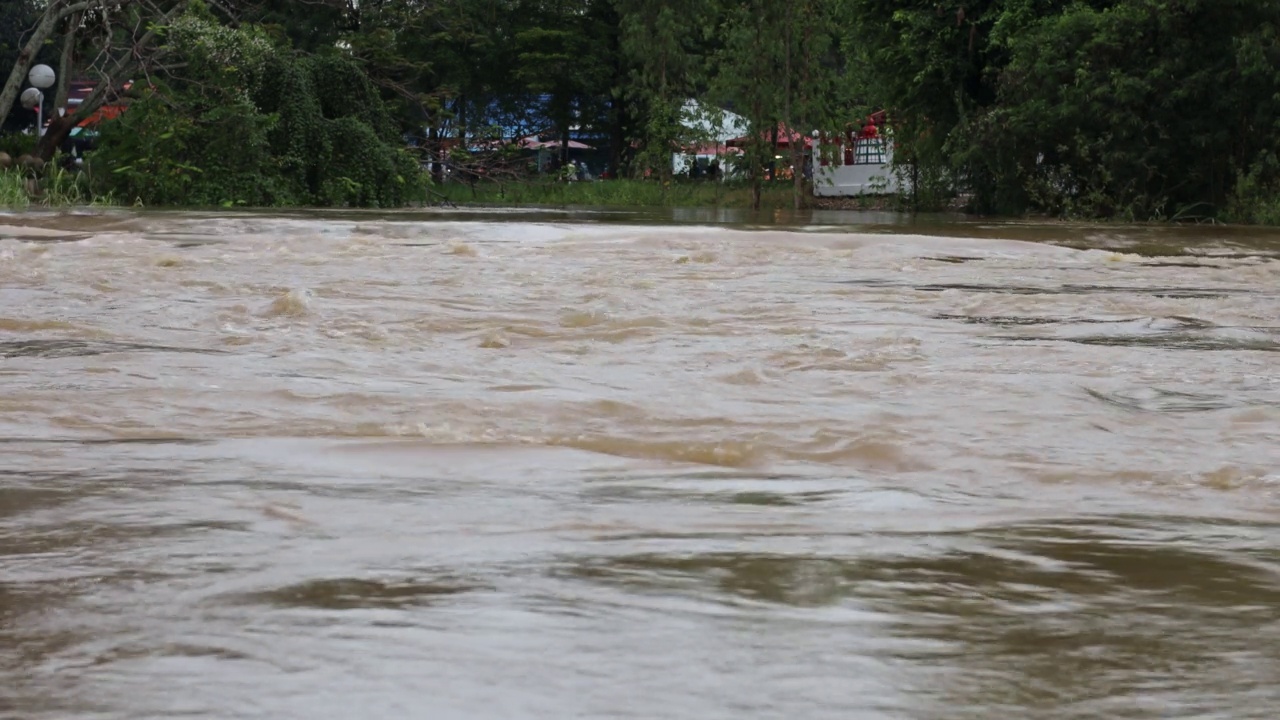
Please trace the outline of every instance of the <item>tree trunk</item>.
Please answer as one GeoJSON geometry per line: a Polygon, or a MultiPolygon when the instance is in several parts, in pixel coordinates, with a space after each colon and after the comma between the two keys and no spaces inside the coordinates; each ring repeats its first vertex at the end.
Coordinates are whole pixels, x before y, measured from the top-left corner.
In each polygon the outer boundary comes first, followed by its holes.
{"type": "Polygon", "coordinates": [[[432,181],[437,185],[443,184],[443,166],[440,161],[442,148],[441,135],[440,131],[433,121],[433,125],[429,130],[429,146],[432,158],[431,163],[431,169],[432,181]]]}
{"type": "Polygon", "coordinates": [[[51,159],[58,149],[77,125],[104,105],[112,85],[110,79],[104,79],[87,98],[83,100],[74,113],[68,113],[62,117],[55,117],[51,122],[45,134],[39,138],[35,152],[36,156],[47,162],[51,159]]]}
{"type": "Polygon", "coordinates": [[[793,181],[793,210],[799,210],[801,206],[803,137],[797,138],[791,135],[797,132],[793,114],[793,98],[795,91],[792,75],[793,75],[792,58],[794,49],[794,25],[796,14],[795,3],[800,0],[794,0],[788,5],[784,36],[784,116],[791,158],[793,181]]]}
{"type": "Polygon", "coordinates": [[[614,58],[613,75],[613,101],[610,116],[610,164],[613,179],[623,177],[625,167],[630,161],[627,143],[629,117],[626,94],[630,81],[625,64],[622,60],[622,37],[620,29],[610,33],[610,56],[614,58]]]}
{"type": "Polygon", "coordinates": [[[611,114],[610,141],[610,164],[613,179],[620,178],[624,173],[624,167],[629,161],[629,154],[626,149],[627,137],[626,129],[628,120],[626,101],[621,92],[614,99],[614,106],[611,114]]]}
{"type": "Polygon", "coordinates": [[[657,103],[661,109],[663,124],[661,141],[659,151],[661,153],[659,178],[662,182],[662,195],[665,203],[666,190],[673,176],[673,150],[669,122],[670,118],[665,115],[669,111],[667,93],[667,70],[666,63],[667,59],[665,50],[661,57],[659,68],[659,84],[657,98],[657,103]]]}
{"type": "MultiPolygon", "coordinates": [[[[809,93],[813,90],[811,72],[814,62],[810,53],[813,41],[812,35],[815,22],[811,14],[814,7],[807,1],[799,12],[801,25],[799,38],[798,59],[800,66],[797,80],[796,101],[800,107],[800,114],[802,118],[814,119],[815,103],[809,93]]],[[[793,125],[792,129],[800,133],[799,142],[793,147],[794,185],[794,210],[801,210],[807,203],[805,169],[808,154],[808,167],[816,173],[817,158],[812,156],[816,154],[816,141],[812,150],[806,151],[809,135],[798,130],[793,125]]],[[[806,124],[804,130],[816,130],[806,124]]]]}
{"type": "Polygon", "coordinates": [[[457,137],[460,147],[465,151],[467,147],[468,127],[467,123],[468,117],[467,108],[467,99],[464,94],[460,94],[456,100],[458,124],[457,137]]]}
{"type": "MultiPolygon", "coordinates": [[[[761,131],[761,121],[764,115],[763,106],[764,100],[759,96],[760,91],[758,87],[753,94],[751,120],[748,124],[750,135],[749,147],[752,155],[751,161],[752,197],[752,210],[759,211],[761,204],[762,185],[764,169],[762,139],[759,135],[761,131]]],[[[756,48],[763,48],[763,22],[756,22],[755,27],[756,48]]],[[[764,62],[764,54],[759,52],[754,56],[756,67],[763,71],[768,68],[760,68],[759,64],[764,62]]],[[[757,77],[762,79],[767,76],[763,72],[758,72],[757,77]]]]}
{"type": "Polygon", "coordinates": [[[572,111],[568,104],[568,100],[560,112],[557,124],[559,126],[560,138],[560,147],[559,152],[560,168],[562,169],[568,164],[569,156],[569,150],[570,134],[572,123],[572,111]]]}
{"type": "Polygon", "coordinates": [[[74,67],[74,60],[75,42],[82,19],[83,13],[75,13],[68,18],[66,30],[64,34],[62,51],[59,60],[57,87],[53,104],[54,114],[58,108],[66,108],[69,96],[69,88],[74,67]]]}
{"type": "Polygon", "coordinates": [[[79,122],[72,114],[67,116],[53,118],[46,130],[45,134],[41,136],[35,152],[36,156],[47,162],[52,160],[53,156],[79,122]]]}
{"type": "MultiPolygon", "coordinates": [[[[458,157],[469,157],[468,148],[468,137],[469,133],[468,118],[468,105],[466,96],[460,93],[456,101],[458,157]]],[[[458,167],[455,176],[456,180],[466,182],[470,185],[474,196],[475,192],[475,183],[478,179],[473,168],[470,163],[464,163],[463,167],[458,167]]]]}
{"type": "Polygon", "coordinates": [[[775,110],[771,119],[769,134],[769,148],[767,157],[769,166],[768,178],[772,181],[777,180],[777,164],[776,160],[779,130],[777,118],[775,110]]]}
{"type": "Polygon", "coordinates": [[[752,210],[759,210],[761,206],[762,184],[762,179],[761,175],[762,169],[757,163],[757,167],[753,169],[752,178],[752,210]]]}
{"type": "Polygon", "coordinates": [[[743,159],[748,162],[751,182],[752,203],[751,210],[759,210],[761,203],[763,176],[764,172],[765,144],[760,119],[763,115],[761,108],[762,100],[757,97],[752,99],[751,114],[752,119],[748,124],[749,137],[743,159]]]}

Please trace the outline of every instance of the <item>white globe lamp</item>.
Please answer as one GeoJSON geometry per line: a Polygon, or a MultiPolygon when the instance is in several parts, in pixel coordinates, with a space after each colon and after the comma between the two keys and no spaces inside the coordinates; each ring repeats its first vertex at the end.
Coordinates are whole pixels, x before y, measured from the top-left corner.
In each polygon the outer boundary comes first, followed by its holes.
{"type": "Polygon", "coordinates": [[[50,66],[43,64],[39,64],[32,67],[29,72],[28,78],[32,86],[42,89],[46,89],[52,86],[56,79],[56,75],[54,71],[50,66]]]}
{"type": "Polygon", "coordinates": [[[41,102],[42,95],[39,89],[32,87],[27,89],[20,95],[20,100],[23,107],[29,110],[35,109],[41,102]]]}
{"type": "Polygon", "coordinates": [[[56,74],[50,66],[43,64],[34,65],[29,71],[28,79],[33,87],[24,92],[21,97],[24,106],[30,109],[34,107],[37,112],[37,136],[44,136],[43,109],[43,90],[52,86],[56,79],[56,74]],[[28,104],[28,97],[30,93],[34,101],[28,104]]]}

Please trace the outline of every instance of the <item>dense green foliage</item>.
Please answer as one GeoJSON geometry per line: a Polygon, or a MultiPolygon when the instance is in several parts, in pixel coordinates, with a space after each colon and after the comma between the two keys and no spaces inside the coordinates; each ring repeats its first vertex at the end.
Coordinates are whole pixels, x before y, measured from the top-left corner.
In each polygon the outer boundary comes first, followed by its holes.
{"type": "Polygon", "coordinates": [[[336,54],[296,55],[273,44],[264,32],[252,26],[232,29],[205,15],[188,14],[169,28],[167,41],[185,66],[181,76],[153,89],[144,89],[117,120],[104,124],[99,148],[89,159],[99,187],[127,201],[151,205],[300,205],[391,207],[419,197],[422,180],[416,161],[400,147],[399,133],[360,65],[336,54]]]}
{"type": "MultiPolygon", "coordinates": [[[[912,181],[911,199],[919,209],[961,204],[981,213],[1041,212],[1061,216],[1280,222],[1280,2],[1271,0],[334,0],[222,0],[234,18],[198,6],[166,30],[167,64],[122,118],[107,125],[92,163],[97,184],[123,200],[157,204],[306,204],[391,206],[409,201],[423,191],[420,167],[402,148],[410,138],[439,182],[447,165],[466,166],[469,147],[537,132],[560,143],[559,159],[568,159],[570,135],[606,149],[592,160],[620,176],[672,182],[671,154],[702,140],[688,101],[737,113],[750,127],[740,167],[758,195],[773,164],[802,166],[802,148],[780,159],[772,141],[779,127],[841,134],[877,109],[888,112],[899,170],[912,181]]],[[[0,59],[13,52],[41,3],[23,0],[0,9],[0,59]]],[[[793,192],[798,203],[805,191],[797,175],[793,192]]]]}
{"type": "Polygon", "coordinates": [[[259,16],[276,34],[302,46],[319,42],[345,43],[397,109],[396,116],[436,159],[449,155],[448,149],[492,138],[540,132],[561,141],[561,159],[567,159],[570,134],[608,149],[607,165],[615,175],[671,181],[672,154],[701,140],[687,102],[696,98],[707,110],[751,108],[751,120],[760,137],[745,172],[758,184],[773,153],[763,143],[767,131],[788,120],[826,128],[842,127],[854,109],[847,94],[830,91],[852,87],[848,82],[834,82],[847,70],[840,51],[842,0],[361,0],[334,18],[328,31],[318,31],[315,15],[296,3],[269,2],[259,16]]]}
{"type": "MultiPolygon", "coordinates": [[[[425,144],[483,136],[503,111],[540,103],[553,135],[565,137],[571,127],[610,142],[614,167],[623,175],[670,177],[670,153],[696,140],[683,104],[691,97],[745,116],[757,141],[746,147],[745,170],[757,182],[774,152],[769,135],[781,122],[802,132],[843,130],[873,110],[886,109],[893,125],[897,162],[913,181],[919,207],[942,206],[962,199],[974,211],[1140,219],[1206,218],[1273,222],[1280,209],[1280,3],[1268,0],[584,0],[367,0],[332,26],[330,38],[347,37],[383,88],[398,84],[416,93],[418,114],[425,144]]],[[[313,18],[281,21],[277,27],[300,43],[316,35],[313,18]]]]}
{"type": "Polygon", "coordinates": [[[1280,190],[1276,153],[1280,150],[1280,6],[1272,0],[989,0],[945,3],[850,0],[869,73],[865,93],[893,112],[903,157],[918,162],[930,183],[920,189],[937,195],[957,191],[971,193],[974,210],[1015,214],[1029,209],[1064,215],[1150,219],[1218,217],[1258,220],[1280,190]]]}
{"type": "Polygon", "coordinates": [[[71,205],[98,204],[112,204],[112,198],[108,195],[93,196],[87,178],[82,172],[69,171],[55,166],[38,173],[16,168],[0,168],[0,209],[23,209],[33,207],[63,207],[71,205]]]}

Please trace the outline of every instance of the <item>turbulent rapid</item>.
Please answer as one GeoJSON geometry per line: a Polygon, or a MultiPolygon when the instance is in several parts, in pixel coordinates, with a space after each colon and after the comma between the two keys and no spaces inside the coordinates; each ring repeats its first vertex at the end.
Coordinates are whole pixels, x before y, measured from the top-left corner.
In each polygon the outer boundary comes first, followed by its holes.
{"type": "Polygon", "coordinates": [[[1229,230],[944,222],[894,224],[850,213],[735,222],[606,212],[192,213],[106,211],[0,215],[0,717],[29,718],[975,718],[1274,718],[1280,700],[1280,236],[1229,230]]]}

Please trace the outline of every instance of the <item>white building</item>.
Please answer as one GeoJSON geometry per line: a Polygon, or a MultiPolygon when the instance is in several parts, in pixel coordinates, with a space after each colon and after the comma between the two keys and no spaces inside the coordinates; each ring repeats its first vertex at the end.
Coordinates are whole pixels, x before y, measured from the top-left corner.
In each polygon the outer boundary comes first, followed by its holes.
{"type": "Polygon", "coordinates": [[[885,130],[883,113],[877,113],[860,132],[851,132],[840,138],[834,148],[820,145],[821,139],[815,140],[814,149],[815,164],[813,180],[814,195],[822,197],[845,197],[868,194],[890,194],[904,191],[908,185],[894,173],[892,165],[892,143],[885,130]]]}

